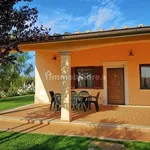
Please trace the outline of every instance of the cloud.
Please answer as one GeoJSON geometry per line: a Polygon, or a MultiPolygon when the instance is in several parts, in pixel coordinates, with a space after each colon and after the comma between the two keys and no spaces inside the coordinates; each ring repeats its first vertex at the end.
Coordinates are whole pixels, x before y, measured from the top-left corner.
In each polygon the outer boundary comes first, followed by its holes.
{"type": "Polygon", "coordinates": [[[123,0],[81,0],[79,1],[90,2],[96,4],[98,4],[102,6],[109,4],[118,3],[119,3],[123,0]]]}
{"type": "Polygon", "coordinates": [[[101,27],[106,28],[110,27],[111,26],[116,25],[117,22],[121,22],[124,21],[124,17],[123,15],[116,4],[113,2],[109,0],[105,0],[101,1],[101,2],[99,6],[93,6],[92,10],[89,16],[88,22],[92,25],[94,30],[96,30],[101,27]]]}
{"type": "Polygon", "coordinates": [[[56,10],[52,10],[52,11],[51,15],[48,15],[44,13],[43,15],[43,13],[39,15],[38,24],[42,24],[47,27],[50,27],[52,29],[52,33],[60,33],[69,32],[73,32],[82,26],[84,26],[84,24],[88,24],[85,22],[87,22],[84,17],[80,16],[79,17],[75,17],[72,15],[65,12],[67,11],[58,9],[56,10]]]}
{"type": "Polygon", "coordinates": [[[133,20],[126,20],[125,16],[124,15],[119,8],[118,3],[119,2],[123,0],[81,0],[79,1],[84,1],[85,3],[89,3],[91,4],[91,8],[88,14],[84,16],[81,14],[77,16],[76,16],[73,14],[67,12],[63,9],[55,9],[46,10],[44,7],[43,9],[40,5],[39,7],[41,11],[40,12],[38,24],[42,24],[47,27],[49,27],[52,29],[51,33],[59,33],[70,32],[74,32],[78,30],[83,31],[83,32],[88,29],[94,30],[98,30],[100,28],[108,29],[112,27],[120,28],[126,25],[132,26],[133,25],[135,21],[133,20]]]}

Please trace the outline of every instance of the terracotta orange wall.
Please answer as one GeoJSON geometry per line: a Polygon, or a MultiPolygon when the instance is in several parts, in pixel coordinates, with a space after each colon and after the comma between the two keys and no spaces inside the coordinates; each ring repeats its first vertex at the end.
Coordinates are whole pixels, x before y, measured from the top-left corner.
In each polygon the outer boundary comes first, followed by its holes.
{"type": "MultiPolygon", "coordinates": [[[[125,60],[129,57],[125,56],[128,55],[126,51],[127,50],[121,50],[119,53],[118,49],[120,48],[113,46],[115,47],[110,47],[102,48],[92,49],[86,50],[75,52],[72,53],[72,65],[73,67],[80,66],[102,66],[102,63],[106,61],[120,61],[125,60]]],[[[103,100],[103,90],[101,89],[86,89],[89,93],[91,95],[96,96],[98,92],[100,92],[100,96],[99,103],[104,103],[103,100]]],[[[83,89],[73,89],[75,90],[79,93],[81,90],[85,90],[83,89]]]]}
{"type": "MultiPolygon", "coordinates": [[[[122,45],[110,46],[101,48],[85,50],[86,51],[73,52],[72,55],[72,66],[97,66],[102,65],[103,62],[122,61],[128,61],[128,75],[129,97],[129,105],[150,105],[150,90],[141,90],[140,87],[139,67],[139,64],[143,64],[148,63],[150,64],[150,43],[145,43],[139,44],[135,43],[135,44],[122,45]],[[134,57],[132,57],[132,58],[128,56],[129,52],[132,48],[133,54],[134,52],[134,57]]],[[[90,94],[95,95],[99,91],[97,90],[88,90],[90,94]]],[[[103,97],[103,92],[102,90],[98,90],[101,92],[101,97],[103,97]]],[[[101,104],[103,100],[101,98],[100,100],[101,104]]],[[[77,90],[78,92],[81,90],[77,90]]]]}
{"type": "MultiPolygon", "coordinates": [[[[138,44],[137,43],[133,44],[121,45],[102,47],[94,49],[84,50],[80,51],[72,52],[71,57],[71,63],[72,67],[81,66],[98,66],[102,65],[103,62],[124,61],[128,61],[128,76],[129,98],[129,105],[150,105],[150,90],[141,90],[140,87],[139,66],[139,64],[150,63],[150,43],[146,43],[138,44]],[[132,58],[128,56],[129,52],[132,48],[134,55],[132,58]]],[[[55,92],[60,92],[60,88],[61,84],[60,81],[56,80],[46,80],[45,76],[45,72],[48,70],[52,72],[52,74],[56,75],[60,75],[61,71],[60,66],[60,57],[58,53],[51,52],[47,51],[36,51],[36,91],[35,98],[36,102],[42,102],[46,103],[50,101],[49,92],[51,89],[55,92]],[[56,61],[52,61],[53,55],[57,55],[57,59],[56,61]]],[[[88,90],[91,95],[96,95],[99,90],[101,93],[100,98],[101,96],[100,103],[104,102],[103,101],[103,90],[99,89],[93,90],[94,89],[90,89],[88,90]]],[[[79,92],[84,89],[78,89],[75,91],[79,92]]]]}

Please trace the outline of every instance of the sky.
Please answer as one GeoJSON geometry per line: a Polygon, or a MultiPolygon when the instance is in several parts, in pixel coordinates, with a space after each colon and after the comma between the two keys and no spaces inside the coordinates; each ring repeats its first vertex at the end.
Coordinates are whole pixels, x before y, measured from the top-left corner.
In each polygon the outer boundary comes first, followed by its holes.
{"type": "MultiPolygon", "coordinates": [[[[133,27],[137,27],[140,24],[144,24],[145,26],[150,25],[150,0],[34,0],[30,3],[27,4],[32,7],[37,7],[39,14],[37,25],[43,25],[46,27],[51,28],[50,34],[52,35],[55,33],[59,33],[63,34],[65,32],[69,32],[73,33],[76,31],[84,32],[87,30],[95,31],[100,29],[101,27],[105,30],[109,30],[111,28],[122,28],[125,26],[133,27]]],[[[30,62],[34,63],[34,58],[30,62]]],[[[34,52],[32,54],[34,57],[34,52]]]]}
{"type": "Polygon", "coordinates": [[[85,32],[86,30],[90,30],[95,31],[101,28],[106,29],[104,30],[109,29],[113,27],[120,28],[122,28],[127,25],[131,27],[137,26],[139,24],[150,25],[150,0],[95,0],[42,0],[33,0],[33,2],[29,5],[37,7],[39,11],[39,15],[38,24],[42,24],[46,26],[51,28],[51,34],[57,33],[72,32],[70,33],[77,31],[85,32]]]}

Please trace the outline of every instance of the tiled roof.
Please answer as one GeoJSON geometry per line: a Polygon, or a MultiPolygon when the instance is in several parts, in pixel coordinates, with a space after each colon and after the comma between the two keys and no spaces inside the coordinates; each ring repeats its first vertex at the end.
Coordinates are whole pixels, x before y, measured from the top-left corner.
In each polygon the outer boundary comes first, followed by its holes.
{"type": "Polygon", "coordinates": [[[22,42],[25,43],[35,43],[52,42],[66,41],[77,40],[83,40],[87,39],[102,38],[106,38],[110,37],[111,38],[125,36],[139,35],[144,34],[150,34],[150,26],[145,26],[142,24],[140,24],[136,27],[129,28],[131,27],[127,26],[123,27],[125,28],[117,29],[114,27],[108,30],[100,29],[98,31],[94,31],[88,30],[85,32],[76,31],[75,33],[66,32],[63,34],[56,33],[52,36],[47,36],[49,37],[45,40],[42,39],[38,41],[31,41],[33,40],[22,42]]]}
{"type": "MultiPolygon", "coordinates": [[[[143,24],[140,24],[136,27],[131,27],[127,26],[127,25],[122,28],[118,29],[115,27],[113,27],[107,30],[105,30],[102,28],[98,29],[100,30],[95,31],[89,30],[89,29],[84,32],[78,31],[78,30],[73,33],[67,32],[66,32],[63,34],[58,33],[54,33],[53,37],[54,36],[55,36],[59,35],[57,36],[61,35],[63,36],[64,35],[68,35],[81,34],[92,33],[101,32],[105,32],[114,31],[128,29],[137,29],[145,27],[144,26],[143,24]]],[[[150,26],[145,26],[147,28],[148,27],[150,26]]]]}

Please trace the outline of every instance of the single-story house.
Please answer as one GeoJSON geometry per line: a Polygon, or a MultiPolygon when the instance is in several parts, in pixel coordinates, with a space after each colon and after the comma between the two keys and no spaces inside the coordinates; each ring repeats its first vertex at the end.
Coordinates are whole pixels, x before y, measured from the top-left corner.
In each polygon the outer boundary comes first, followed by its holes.
{"type": "Polygon", "coordinates": [[[79,91],[84,90],[88,91],[92,95],[96,95],[100,91],[99,103],[106,105],[110,104],[113,105],[129,105],[150,106],[150,26],[144,27],[140,25],[140,26],[133,28],[113,29],[105,31],[101,30],[96,32],[89,32],[83,33],[77,32],[73,34],[59,35],[52,36],[51,40],[43,42],[39,42],[25,43],[20,45],[21,49],[25,51],[35,51],[36,64],[35,69],[35,103],[49,103],[51,99],[48,91],[53,91],[56,93],[61,93],[62,97],[61,120],[71,120],[71,90],[79,91]]]}

